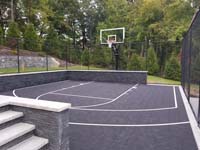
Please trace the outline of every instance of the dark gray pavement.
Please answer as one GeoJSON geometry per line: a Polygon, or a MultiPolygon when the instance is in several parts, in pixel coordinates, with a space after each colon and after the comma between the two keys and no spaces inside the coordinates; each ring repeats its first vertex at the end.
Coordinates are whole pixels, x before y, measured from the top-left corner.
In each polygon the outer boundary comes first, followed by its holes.
{"type": "Polygon", "coordinates": [[[0,94],[10,95],[14,94],[16,96],[39,99],[72,103],[73,108],[70,111],[70,150],[197,150],[197,148],[186,112],[180,92],[178,87],[170,86],[139,85],[108,83],[72,81],[64,81],[20,89],[0,94]]]}

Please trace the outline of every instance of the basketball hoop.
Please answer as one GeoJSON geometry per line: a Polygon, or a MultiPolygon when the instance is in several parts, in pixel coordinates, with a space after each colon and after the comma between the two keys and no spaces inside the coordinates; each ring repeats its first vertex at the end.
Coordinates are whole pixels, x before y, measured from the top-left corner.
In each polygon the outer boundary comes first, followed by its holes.
{"type": "Polygon", "coordinates": [[[112,48],[112,44],[115,43],[115,40],[107,40],[108,47],[111,48],[112,48]]]}

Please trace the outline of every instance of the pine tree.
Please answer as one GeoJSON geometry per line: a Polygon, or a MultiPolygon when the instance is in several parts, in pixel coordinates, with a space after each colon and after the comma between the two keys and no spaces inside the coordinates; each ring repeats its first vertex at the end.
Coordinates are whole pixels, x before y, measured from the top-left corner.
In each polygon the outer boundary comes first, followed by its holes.
{"type": "Polygon", "coordinates": [[[155,51],[151,46],[148,50],[147,63],[147,69],[149,74],[152,75],[156,75],[157,74],[159,69],[157,57],[155,51]]]}
{"type": "Polygon", "coordinates": [[[1,27],[0,28],[0,45],[4,44],[3,43],[3,31],[1,27]]]}
{"type": "Polygon", "coordinates": [[[41,49],[41,44],[39,38],[40,37],[36,34],[38,33],[36,32],[33,24],[28,24],[25,29],[24,36],[24,48],[27,50],[36,51],[40,51],[41,49]]]}
{"type": "Polygon", "coordinates": [[[169,79],[178,80],[180,80],[181,74],[181,70],[180,63],[179,63],[177,58],[176,58],[174,54],[172,54],[171,58],[169,60],[166,64],[165,69],[165,77],[169,79]]]}
{"type": "Polygon", "coordinates": [[[11,22],[9,25],[7,35],[8,38],[20,38],[21,33],[20,32],[18,25],[16,22],[11,22]]]}
{"type": "Polygon", "coordinates": [[[48,34],[45,40],[44,44],[44,48],[45,52],[51,55],[58,56],[58,58],[61,54],[61,51],[59,51],[59,39],[58,34],[53,27],[50,27],[48,31],[48,34]]]}
{"type": "Polygon", "coordinates": [[[18,43],[17,39],[19,39],[21,35],[21,33],[19,29],[18,24],[15,22],[11,22],[9,25],[8,29],[7,34],[6,44],[11,48],[15,49],[19,43],[18,43]]]}
{"type": "Polygon", "coordinates": [[[143,62],[144,62],[142,58],[138,55],[137,54],[133,54],[131,58],[128,63],[128,70],[143,70],[144,69],[144,65],[143,62]]]}
{"type": "Polygon", "coordinates": [[[84,65],[88,66],[90,62],[90,57],[89,50],[84,50],[82,53],[81,59],[82,65],[84,65]]]}

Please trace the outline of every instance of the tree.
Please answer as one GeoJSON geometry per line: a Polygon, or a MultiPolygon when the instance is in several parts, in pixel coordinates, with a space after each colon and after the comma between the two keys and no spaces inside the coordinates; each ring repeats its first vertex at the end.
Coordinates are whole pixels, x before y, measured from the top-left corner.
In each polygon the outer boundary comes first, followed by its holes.
{"type": "Polygon", "coordinates": [[[20,30],[19,29],[18,24],[15,22],[11,22],[9,25],[7,33],[7,37],[10,38],[20,38],[21,34],[20,30]]]}
{"type": "Polygon", "coordinates": [[[142,58],[138,55],[137,54],[133,54],[131,57],[131,58],[128,63],[128,70],[136,70],[134,71],[139,70],[143,70],[144,68],[144,63],[143,58],[142,58]]]}
{"type": "Polygon", "coordinates": [[[82,65],[88,66],[90,62],[90,55],[89,50],[85,50],[82,52],[81,61],[82,65]]]}
{"type": "Polygon", "coordinates": [[[39,40],[39,36],[37,34],[37,32],[36,32],[33,24],[28,24],[25,29],[24,36],[24,48],[27,50],[37,51],[41,51],[41,41],[39,40]]]}
{"type": "Polygon", "coordinates": [[[1,27],[0,28],[0,45],[4,44],[3,43],[3,31],[1,27]]]}
{"type": "Polygon", "coordinates": [[[165,69],[165,77],[169,79],[178,80],[180,80],[181,73],[181,69],[180,64],[174,54],[172,54],[171,58],[169,60],[166,64],[165,69]]]}
{"type": "Polygon", "coordinates": [[[155,51],[151,46],[148,50],[147,61],[147,69],[149,74],[152,75],[156,75],[157,74],[159,69],[157,57],[155,51]]]}
{"type": "Polygon", "coordinates": [[[192,17],[195,9],[190,6],[190,2],[189,1],[181,0],[175,0],[173,1],[167,5],[166,6],[164,10],[164,17],[162,23],[162,28],[161,32],[165,34],[169,40],[180,40],[183,38],[183,34],[187,31],[189,26],[191,22],[192,17]]]}
{"type": "Polygon", "coordinates": [[[58,34],[52,26],[51,26],[48,31],[48,34],[44,42],[44,49],[47,54],[59,57],[61,57],[62,53],[60,49],[59,50],[60,46],[59,48],[61,41],[59,39],[58,34]]]}
{"type": "Polygon", "coordinates": [[[108,52],[111,51],[105,48],[105,49],[100,48],[102,47],[97,47],[93,50],[92,54],[91,61],[93,65],[101,67],[111,67],[109,66],[111,62],[110,58],[106,57],[108,56],[108,52]]]}
{"type": "Polygon", "coordinates": [[[12,48],[16,48],[18,43],[17,38],[18,40],[21,36],[21,33],[19,29],[18,24],[15,22],[11,22],[9,25],[7,33],[7,38],[6,42],[8,46],[12,48]]]}

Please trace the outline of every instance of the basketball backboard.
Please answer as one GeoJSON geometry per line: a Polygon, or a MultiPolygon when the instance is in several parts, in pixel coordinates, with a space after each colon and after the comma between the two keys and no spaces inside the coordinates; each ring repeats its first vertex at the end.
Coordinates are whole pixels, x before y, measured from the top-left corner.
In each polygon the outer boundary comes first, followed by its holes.
{"type": "Polygon", "coordinates": [[[125,37],[125,28],[123,27],[121,28],[117,28],[105,29],[101,29],[100,32],[100,40],[101,44],[103,44],[107,45],[111,42],[112,43],[116,43],[116,44],[120,43],[124,43],[125,37]]]}

